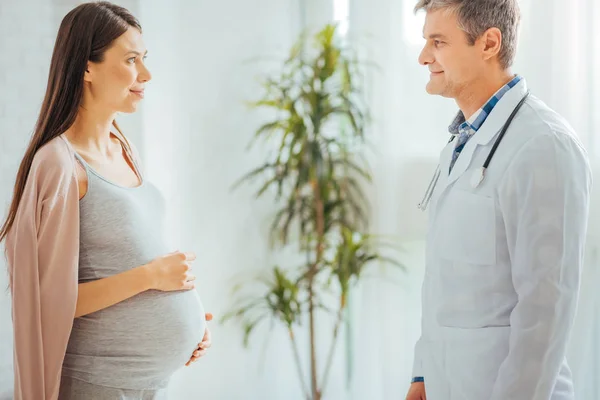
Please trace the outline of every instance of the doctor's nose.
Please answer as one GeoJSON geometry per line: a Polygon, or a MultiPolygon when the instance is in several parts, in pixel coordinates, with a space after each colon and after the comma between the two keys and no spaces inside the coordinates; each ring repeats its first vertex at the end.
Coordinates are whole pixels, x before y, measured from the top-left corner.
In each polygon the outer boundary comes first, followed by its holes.
{"type": "Polygon", "coordinates": [[[426,66],[433,63],[434,61],[433,57],[432,56],[427,47],[428,46],[425,46],[419,55],[418,60],[419,64],[426,66]]]}

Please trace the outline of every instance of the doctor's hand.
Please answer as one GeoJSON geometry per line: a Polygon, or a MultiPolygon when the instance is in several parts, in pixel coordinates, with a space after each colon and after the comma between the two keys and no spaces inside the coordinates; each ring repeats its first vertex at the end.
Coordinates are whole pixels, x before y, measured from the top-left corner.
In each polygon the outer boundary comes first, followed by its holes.
{"type": "MultiPolygon", "coordinates": [[[[205,330],[204,336],[202,340],[198,345],[192,356],[189,361],[184,365],[188,367],[192,363],[196,361],[201,357],[205,355],[212,344],[211,333],[208,327],[205,330]]],[[[213,320],[213,315],[210,313],[206,313],[205,318],[207,322],[213,320]]]]}
{"type": "Polygon", "coordinates": [[[424,382],[414,382],[416,383],[412,383],[409,389],[407,396],[406,395],[406,400],[426,400],[426,398],[425,387],[424,382]]]}

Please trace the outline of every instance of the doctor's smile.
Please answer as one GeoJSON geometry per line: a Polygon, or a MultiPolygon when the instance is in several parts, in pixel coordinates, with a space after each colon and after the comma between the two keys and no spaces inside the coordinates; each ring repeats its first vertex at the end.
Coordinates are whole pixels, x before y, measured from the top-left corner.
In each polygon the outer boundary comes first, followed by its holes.
{"type": "Polygon", "coordinates": [[[449,137],[440,154],[439,163],[426,187],[418,208],[429,213],[425,274],[422,290],[421,336],[415,346],[412,382],[406,400],[574,400],[574,387],[565,355],[567,342],[574,319],[587,225],[591,176],[588,157],[576,134],[564,119],[528,90],[525,77],[511,71],[517,45],[520,16],[518,0],[420,0],[414,10],[426,12],[423,33],[425,43],[417,61],[430,72],[426,92],[455,100],[458,110],[448,129],[449,137]],[[553,248],[552,257],[541,256],[553,248]]]}

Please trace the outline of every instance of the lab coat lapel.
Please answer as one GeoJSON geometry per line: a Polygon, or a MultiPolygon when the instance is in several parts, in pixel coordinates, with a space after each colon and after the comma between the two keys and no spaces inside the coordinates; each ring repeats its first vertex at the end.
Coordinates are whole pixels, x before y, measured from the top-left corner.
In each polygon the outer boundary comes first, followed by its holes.
{"type": "Polygon", "coordinates": [[[450,185],[454,182],[466,171],[470,164],[475,150],[478,144],[473,141],[474,137],[467,142],[456,161],[454,166],[451,171],[447,181],[446,186],[450,185]]]}
{"type": "Polygon", "coordinates": [[[437,184],[436,193],[434,193],[434,203],[437,203],[437,201],[443,193],[448,184],[448,173],[450,164],[454,150],[455,146],[455,140],[447,144],[444,148],[440,154],[440,176],[437,184]]]}

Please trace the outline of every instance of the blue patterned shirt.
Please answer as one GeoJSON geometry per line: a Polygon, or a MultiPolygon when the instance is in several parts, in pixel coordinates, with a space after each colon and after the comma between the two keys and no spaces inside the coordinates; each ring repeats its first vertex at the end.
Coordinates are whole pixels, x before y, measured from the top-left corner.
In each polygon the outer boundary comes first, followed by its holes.
{"type": "Polygon", "coordinates": [[[501,88],[478,110],[466,121],[463,112],[459,111],[452,123],[448,128],[450,133],[457,136],[456,144],[450,166],[450,171],[451,171],[460,153],[468,141],[479,129],[483,124],[492,110],[504,95],[507,92],[523,79],[517,74],[513,79],[501,88]]]}

